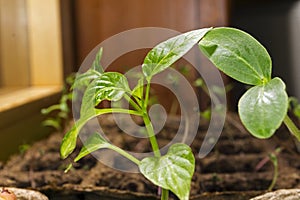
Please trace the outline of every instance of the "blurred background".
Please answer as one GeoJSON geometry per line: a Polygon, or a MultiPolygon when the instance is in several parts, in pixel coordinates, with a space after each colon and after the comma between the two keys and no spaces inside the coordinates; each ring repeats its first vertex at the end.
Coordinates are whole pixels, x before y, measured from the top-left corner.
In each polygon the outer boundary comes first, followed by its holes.
{"type": "MultiPolygon", "coordinates": [[[[206,27],[229,26],[239,28],[249,33],[259,40],[268,50],[273,60],[273,76],[281,76],[287,84],[288,94],[300,98],[300,40],[298,36],[300,31],[300,0],[294,0],[194,0],[53,0],[49,1],[33,0],[0,0],[0,160],[4,160],[12,153],[17,151],[20,146],[28,144],[49,134],[53,130],[41,126],[41,122],[44,118],[40,113],[41,109],[58,101],[64,80],[70,74],[77,71],[87,54],[98,44],[111,36],[126,30],[141,27],[161,27],[183,32],[198,28],[206,27]]],[[[121,71],[120,66],[136,66],[142,63],[144,57],[149,49],[129,52],[112,63],[109,69],[121,71]]],[[[230,110],[236,110],[237,100],[246,89],[244,85],[239,84],[224,76],[225,84],[233,82],[234,86],[228,97],[230,110]]],[[[203,69],[212,64],[202,57],[199,64],[203,69]]],[[[207,98],[200,93],[200,101],[205,102],[207,98]]],[[[190,74],[192,78],[199,74],[190,74]]]]}

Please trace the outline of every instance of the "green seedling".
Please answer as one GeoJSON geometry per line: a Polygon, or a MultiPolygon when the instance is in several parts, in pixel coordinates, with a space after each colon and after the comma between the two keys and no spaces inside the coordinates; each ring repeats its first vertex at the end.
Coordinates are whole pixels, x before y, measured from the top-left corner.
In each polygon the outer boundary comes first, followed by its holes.
{"type": "Polygon", "coordinates": [[[70,74],[66,79],[65,85],[63,87],[62,91],[62,95],[60,99],[58,104],[52,105],[46,108],[44,108],[40,111],[44,115],[49,115],[52,113],[56,113],[54,117],[49,117],[42,122],[42,126],[47,126],[55,128],[57,130],[62,130],[63,127],[65,122],[69,119],[70,114],[70,110],[69,105],[72,100],[73,96],[72,94],[73,94],[72,90],[70,90],[70,88],[73,84],[75,79],[75,74],[70,74]]]}
{"type": "Polygon", "coordinates": [[[122,74],[115,72],[104,72],[100,62],[102,55],[102,49],[100,49],[90,69],[86,72],[78,76],[73,87],[79,87],[86,86],[82,101],[79,120],[75,122],[75,126],[66,134],[62,142],[61,149],[61,157],[66,158],[74,151],[76,144],[76,140],[81,128],[91,119],[102,114],[113,113],[123,113],[140,116],[143,119],[154,155],[140,160],[130,154],[122,149],[110,143],[97,132],[88,138],[79,154],[74,161],[76,162],[88,154],[99,149],[107,148],[117,152],[130,160],[137,165],[141,173],[154,184],[162,188],[161,199],[168,200],[169,190],[173,192],[180,200],[188,200],[189,196],[191,181],[195,166],[195,159],[190,147],[182,143],[176,143],[170,146],[168,151],[165,155],[161,155],[151,120],[148,113],[151,84],[151,79],[157,74],[168,68],[190,50],[210,29],[199,29],[179,35],[159,44],[150,51],[145,58],[142,67],[143,76],[138,81],[137,85],[132,90],[129,86],[127,78],[122,74]],[[97,105],[105,100],[116,102],[123,100],[127,101],[131,106],[130,110],[119,107],[99,109],[97,105]]]}
{"type": "Polygon", "coordinates": [[[274,152],[272,152],[266,157],[259,162],[255,168],[256,171],[260,170],[264,165],[270,161],[273,164],[274,170],[272,181],[268,188],[268,191],[272,191],[277,181],[278,177],[278,158],[277,158],[279,154],[282,150],[281,148],[276,148],[274,152]]]}
{"type": "Polygon", "coordinates": [[[238,105],[238,111],[242,122],[248,131],[257,138],[268,138],[272,136],[282,123],[286,125],[291,133],[300,141],[300,132],[288,115],[288,97],[286,90],[285,83],[279,77],[271,78],[272,66],[272,61],[267,51],[258,41],[248,34],[239,30],[231,28],[217,28],[209,31],[199,44],[200,49],[215,66],[229,76],[243,83],[251,86],[240,99],[238,105]]]}
{"type": "Polygon", "coordinates": [[[162,189],[161,200],[167,200],[170,190],[181,200],[188,200],[191,182],[195,167],[195,159],[190,147],[182,143],[176,143],[170,146],[168,151],[165,155],[161,154],[148,112],[151,86],[151,79],[157,74],[167,69],[191,49],[194,45],[198,44],[202,52],[224,73],[244,83],[254,85],[241,99],[239,103],[239,113],[246,128],[255,136],[261,138],[266,138],[272,135],[283,121],[299,140],[300,136],[299,131],[289,120],[287,116],[288,100],[283,81],[279,78],[271,79],[271,60],[266,50],[251,36],[239,30],[230,28],[205,28],[184,33],[160,43],[147,54],[142,65],[143,76],[138,81],[136,87],[130,88],[127,79],[123,74],[115,72],[105,72],[100,63],[102,55],[102,49],[100,49],[90,69],[85,73],[78,75],[73,87],[75,88],[86,87],[83,95],[79,118],[73,127],[68,131],[63,139],[60,152],[63,159],[68,157],[74,150],[79,132],[89,120],[103,114],[112,113],[124,113],[142,117],[153,152],[153,156],[147,157],[140,160],[122,149],[110,143],[100,133],[94,133],[87,139],[78,155],[74,160],[74,163],[90,153],[100,149],[111,149],[128,159],[138,166],[140,172],[154,184],[162,189]],[[104,100],[114,102],[126,100],[131,106],[128,110],[121,107],[105,108],[96,107],[104,100]]]}

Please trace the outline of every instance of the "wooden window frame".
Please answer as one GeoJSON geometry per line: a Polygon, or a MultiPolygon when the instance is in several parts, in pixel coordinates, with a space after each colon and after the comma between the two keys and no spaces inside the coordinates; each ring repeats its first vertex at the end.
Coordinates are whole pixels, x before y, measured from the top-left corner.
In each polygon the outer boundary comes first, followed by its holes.
{"type": "Polygon", "coordinates": [[[40,113],[41,109],[57,102],[61,92],[63,80],[63,53],[60,0],[53,0],[45,2],[38,0],[0,0],[0,103],[0,146],[3,151],[0,155],[0,161],[7,159],[9,155],[18,151],[18,147],[24,143],[30,143],[35,140],[44,137],[53,130],[41,126],[41,122],[44,118],[40,113]],[[14,19],[16,23],[12,23],[14,19]]]}

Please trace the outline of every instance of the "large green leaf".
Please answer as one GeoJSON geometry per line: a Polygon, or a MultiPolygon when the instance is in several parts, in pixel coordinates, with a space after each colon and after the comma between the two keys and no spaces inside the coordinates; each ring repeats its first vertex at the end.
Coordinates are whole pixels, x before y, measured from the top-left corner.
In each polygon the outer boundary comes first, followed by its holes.
{"type": "Polygon", "coordinates": [[[277,128],[278,129],[287,113],[288,105],[288,97],[285,90],[285,85],[282,80],[278,78],[275,78],[270,81],[264,85],[255,86],[249,89],[241,98],[238,105],[240,118],[243,123],[250,133],[259,138],[267,138],[273,135],[277,128]]]}
{"type": "Polygon", "coordinates": [[[140,171],[144,176],[155,184],[165,189],[171,190],[181,200],[188,200],[189,196],[191,181],[194,171],[195,159],[191,150],[190,147],[184,144],[173,144],[169,149],[166,155],[159,158],[157,157],[149,157],[142,160],[139,166],[140,171]]]}
{"type": "Polygon", "coordinates": [[[214,28],[205,35],[199,43],[199,46],[201,50],[210,60],[215,66],[229,76],[241,82],[252,85],[258,85],[267,82],[271,79],[271,71],[272,65],[270,56],[266,50],[258,41],[248,34],[240,30],[232,28],[214,28]]]}
{"type": "Polygon", "coordinates": [[[142,67],[143,72],[149,82],[149,79],[156,74],[164,70],[170,66],[176,61],[189,51],[194,45],[198,43],[201,38],[211,29],[207,28],[202,28],[204,29],[195,30],[185,33],[169,39],[159,44],[152,49],[147,55],[144,60],[142,67]]]}
{"type": "Polygon", "coordinates": [[[95,93],[95,105],[98,105],[101,101],[106,100],[113,101],[117,101],[121,99],[124,95],[126,92],[130,94],[131,94],[131,91],[129,87],[127,79],[124,75],[117,72],[104,72],[99,78],[94,81],[95,93]]]}

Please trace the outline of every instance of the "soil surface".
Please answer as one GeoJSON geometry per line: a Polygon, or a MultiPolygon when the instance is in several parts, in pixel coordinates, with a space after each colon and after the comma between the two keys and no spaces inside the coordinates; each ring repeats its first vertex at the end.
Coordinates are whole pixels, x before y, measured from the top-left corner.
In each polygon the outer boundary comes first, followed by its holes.
{"type": "MultiPolygon", "coordinates": [[[[244,200],[266,192],[272,180],[274,169],[272,163],[267,159],[270,153],[274,153],[276,148],[282,148],[277,155],[279,166],[279,176],[274,189],[281,189],[300,188],[300,155],[297,151],[294,140],[283,126],[271,139],[261,140],[254,138],[242,129],[235,115],[230,114],[231,121],[227,121],[222,134],[213,150],[204,158],[200,159],[197,155],[207,131],[207,124],[203,123],[199,126],[198,133],[191,146],[196,158],[196,167],[191,186],[191,199],[227,199],[244,200]],[[259,164],[263,160],[268,161],[258,169],[259,164]]],[[[0,165],[0,186],[36,189],[47,195],[50,200],[58,199],[65,200],[102,199],[107,200],[120,198],[125,199],[134,199],[139,197],[145,199],[159,199],[157,195],[159,189],[138,173],[122,172],[106,166],[90,155],[84,158],[74,165],[74,168],[65,174],[64,170],[72,159],[60,160],[59,149],[63,133],[54,133],[48,138],[33,145],[23,154],[13,156],[7,163],[0,165]]],[[[150,151],[150,145],[147,139],[140,139],[124,133],[118,128],[110,115],[101,117],[101,126],[107,137],[113,144],[131,151],[140,153],[150,151]]],[[[167,120],[165,128],[157,135],[161,147],[169,143],[177,132],[179,119],[174,117],[167,120]]],[[[114,166],[121,164],[119,160],[115,160],[114,166]]],[[[81,148],[77,148],[73,158],[81,148]]],[[[172,193],[170,198],[177,199],[172,193]]]]}

